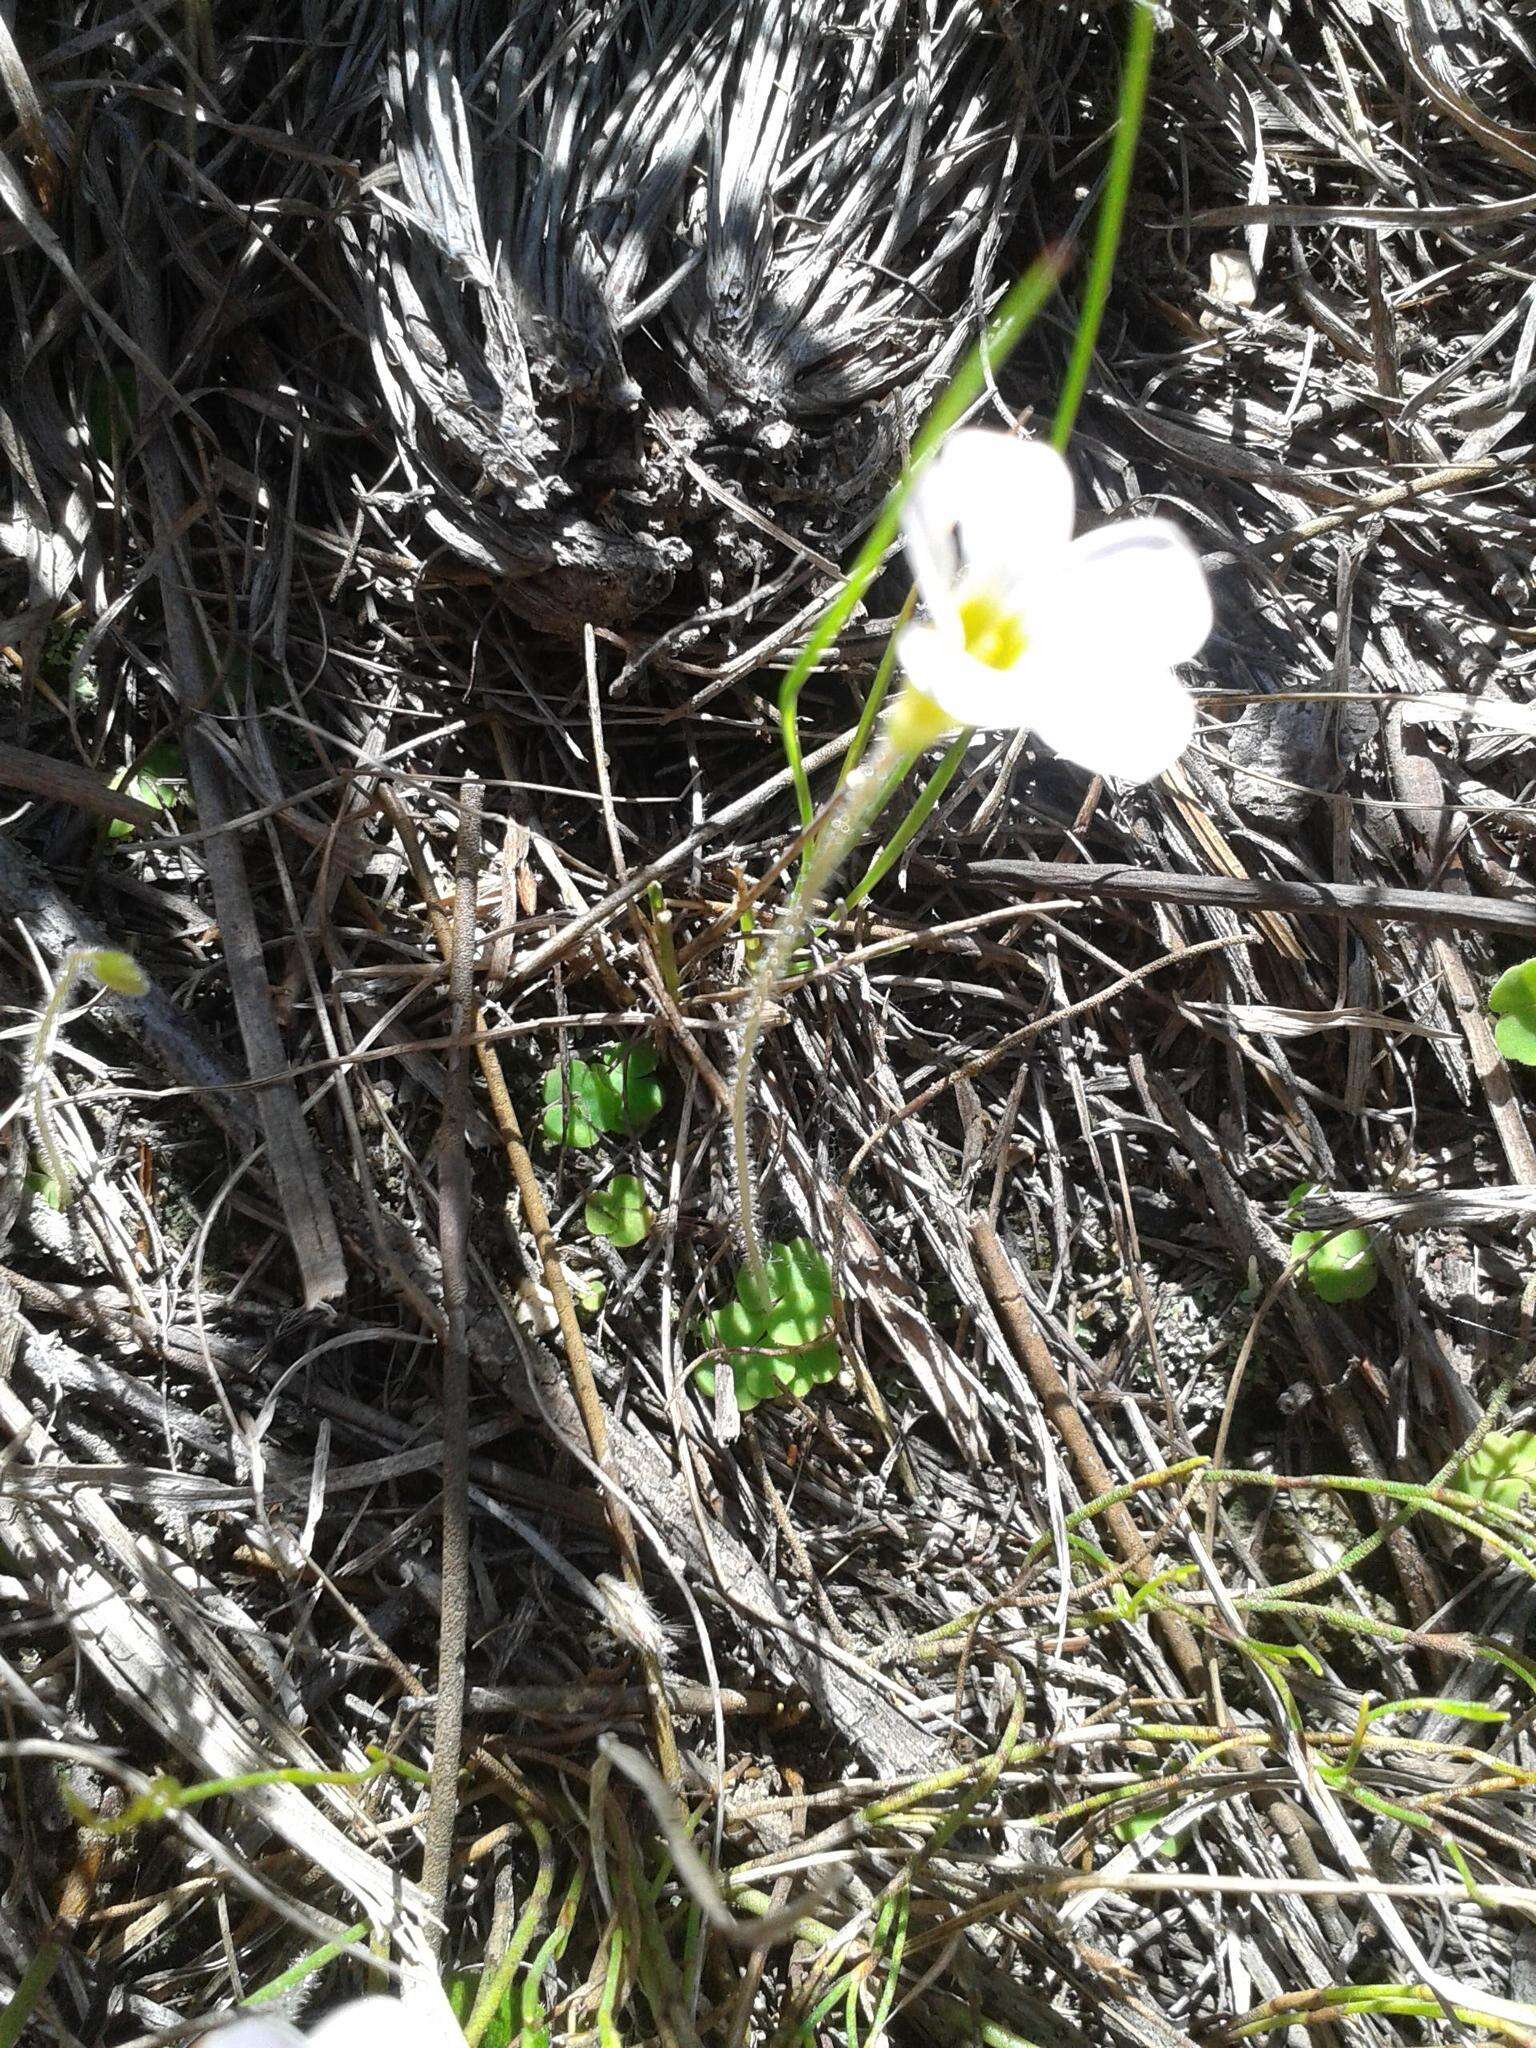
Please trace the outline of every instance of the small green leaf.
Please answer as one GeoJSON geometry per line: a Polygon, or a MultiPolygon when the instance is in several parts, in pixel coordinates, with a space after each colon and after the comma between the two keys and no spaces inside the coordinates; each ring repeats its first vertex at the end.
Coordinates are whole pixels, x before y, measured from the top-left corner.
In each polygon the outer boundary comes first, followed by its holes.
{"type": "MultiPolygon", "coordinates": [[[[155,810],[168,814],[183,795],[186,770],[179,750],[171,742],[163,741],[150,748],[134,773],[120,775],[113,784],[155,810]]],[[[115,840],[131,837],[138,828],[125,819],[114,819],[108,826],[108,837],[115,840]]]]}
{"type": "Polygon", "coordinates": [[[1488,997],[1490,1011],[1500,1019],[1494,1031],[1496,1044],[1505,1058],[1516,1063],[1536,1067],[1536,958],[1530,958],[1511,967],[1496,981],[1488,997]]]}
{"type": "Polygon", "coordinates": [[[595,1146],[600,1135],[639,1135],[663,1108],[664,1094],[658,1077],[659,1057],[652,1047],[615,1045],[596,1052],[590,1060],[572,1059],[563,1070],[554,1066],[544,1077],[541,1129],[546,1142],[586,1150],[595,1146]]]}
{"type": "MultiPolygon", "coordinates": [[[[1171,1833],[1167,1832],[1167,1822],[1181,1802],[1177,1797],[1166,1797],[1145,1808],[1112,1820],[1112,1831],[1119,1840],[1129,1844],[1153,1835],[1162,1836],[1159,1846],[1160,1853],[1169,1857],[1175,1856],[1187,1840],[1193,1828],[1192,1821],[1171,1833]]],[[[1143,1770],[1143,1775],[1154,1775],[1143,1770]]]]}
{"type": "Polygon", "coordinates": [[[1293,1236],[1290,1256],[1293,1261],[1309,1254],[1305,1270],[1314,1292],[1324,1301],[1334,1304],[1363,1299],[1373,1291],[1380,1275],[1374,1248],[1366,1231],[1351,1228],[1331,1235],[1324,1231],[1299,1231],[1293,1236]]]}
{"type": "Polygon", "coordinates": [[[546,1106],[541,1117],[540,1128],[544,1140],[551,1146],[568,1146],[587,1151],[598,1143],[599,1131],[584,1111],[582,1096],[587,1069],[584,1062],[573,1061],[563,1077],[568,1094],[562,1092],[562,1075],[557,1068],[546,1075],[543,1090],[546,1106]]]}
{"type": "Polygon", "coordinates": [[[1490,1431],[1473,1455],[1458,1468],[1449,1481],[1453,1489],[1515,1511],[1528,1506],[1536,1499],[1536,1431],[1513,1430],[1506,1433],[1490,1431]]]}
{"type": "MultiPolygon", "coordinates": [[[[735,1379],[738,1405],[744,1411],[785,1392],[804,1399],[815,1386],[833,1379],[838,1369],[838,1352],[829,1328],[834,1292],[825,1259],[807,1239],[772,1245],[765,1256],[761,1281],[746,1268],[736,1277],[735,1298],[705,1318],[701,1328],[708,1347],[728,1353],[735,1379]]],[[[695,1375],[702,1392],[713,1394],[714,1370],[706,1365],[695,1375]]]]}
{"type": "Polygon", "coordinates": [[[641,1243],[647,1236],[654,1218],[646,1202],[644,1189],[638,1178],[619,1173],[590,1194],[585,1204],[584,1218],[587,1229],[594,1236],[607,1239],[619,1248],[626,1249],[641,1243]]]}
{"type": "Polygon", "coordinates": [[[62,1211],[66,1206],[65,1191],[57,1179],[40,1171],[29,1171],[24,1178],[23,1185],[26,1192],[56,1211],[62,1211]]]}
{"type": "Polygon", "coordinates": [[[1176,1855],[1191,1831],[1186,1827],[1169,1836],[1163,1833],[1168,1819],[1175,1809],[1176,1802],[1166,1801],[1113,1823],[1113,1832],[1122,1842],[1131,1843],[1153,1834],[1164,1835],[1159,1845],[1159,1853],[1169,1858],[1176,1855]]]}
{"type": "Polygon", "coordinates": [[[570,1275],[571,1290],[574,1303],[579,1315],[589,1318],[594,1318],[599,1315],[606,1301],[607,1293],[607,1281],[598,1275],[570,1275]]]}

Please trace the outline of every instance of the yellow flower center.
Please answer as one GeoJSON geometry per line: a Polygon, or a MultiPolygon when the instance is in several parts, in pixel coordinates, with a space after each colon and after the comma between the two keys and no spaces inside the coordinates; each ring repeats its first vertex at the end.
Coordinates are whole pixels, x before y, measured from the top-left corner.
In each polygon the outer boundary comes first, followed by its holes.
{"type": "Polygon", "coordinates": [[[1005,670],[1015,665],[1025,653],[1027,642],[1021,620],[990,591],[978,590],[961,598],[958,608],[967,654],[990,669],[1005,670]]]}

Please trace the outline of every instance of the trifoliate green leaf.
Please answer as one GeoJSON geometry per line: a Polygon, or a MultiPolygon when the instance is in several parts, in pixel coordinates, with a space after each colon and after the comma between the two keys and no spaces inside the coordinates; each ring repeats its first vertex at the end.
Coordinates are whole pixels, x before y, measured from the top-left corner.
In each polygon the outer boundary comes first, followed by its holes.
{"type": "Polygon", "coordinates": [[[644,1189],[638,1178],[619,1173],[587,1197],[584,1210],[585,1226],[593,1236],[607,1239],[620,1249],[634,1247],[646,1238],[654,1218],[646,1202],[644,1189]]]}
{"type": "MultiPolygon", "coordinates": [[[[735,1298],[704,1319],[702,1330],[705,1344],[728,1355],[734,1373],[738,1406],[745,1411],[776,1395],[791,1393],[801,1398],[836,1375],[838,1364],[837,1346],[829,1331],[834,1290],[826,1262],[809,1240],[799,1239],[768,1248],[761,1279],[746,1268],[736,1277],[735,1298]]],[[[714,1370],[705,1365],[696,1376],[702,1392],[713,1394],[714,1370]]]]}
{"type": "Polygon", "coordinates": [[[547,1143],[591,1150],[600,1135],[637,1135],[653,1121],[663,1108],[664,1094],[657,1076],[660,1063],[657,1053],[648,1046],[630,1047],[615,1045],[596,1052],[590,1060],[572,1059],[564,1069],[555,1066],[544,1076],[541,1130],[547,1143]]]}
{"type": "Polygon", "coordinates": [[[1516,1063],[1536,1067],[1536,957],[1516,964],[1499,977],[1489,994],[1489,1008],[1499,1019],[1495,1029],[1495,1041],[1504,1058],[1516,1063]]]}
{"type": "Polygon", "coordinates": [[[1314,1291],[1323,1301],[1335,1304],[1362,1299],[1373,1292],[1380,1274],[1372,1241],[1364,1230],[1350,1229],[1332,1235],[1323,1231],[1299,1231],[1292,1238],[1291,1257],[1293,1261],[1310,1253],[1304,1270],[1314,1291]]]}

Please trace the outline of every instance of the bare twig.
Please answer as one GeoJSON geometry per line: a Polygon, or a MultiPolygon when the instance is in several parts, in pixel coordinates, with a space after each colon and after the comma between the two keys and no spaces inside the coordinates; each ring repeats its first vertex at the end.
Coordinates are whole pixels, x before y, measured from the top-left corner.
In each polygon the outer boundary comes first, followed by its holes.
{"type": "Polygon", "coordinates": [[[450,1054],[439,1145],[439,1235],[446,1333],[443,1348],[443,1431],[441,1584],[438,1671],[433,1726],[433,1769],[425,1832],[422,1886],[440,1921],[445,1913],[458,1803],[458,1779],[462,1746],[470,1588],[467,1421],[470,1392],[468,1342],[470,1185],[465,1130],[470,1105],[468,1035],[475,1008],[474,978],[481,839],[481,785],[471,779],[461,789],[449,971],[453,1049],[450,1054]]]}

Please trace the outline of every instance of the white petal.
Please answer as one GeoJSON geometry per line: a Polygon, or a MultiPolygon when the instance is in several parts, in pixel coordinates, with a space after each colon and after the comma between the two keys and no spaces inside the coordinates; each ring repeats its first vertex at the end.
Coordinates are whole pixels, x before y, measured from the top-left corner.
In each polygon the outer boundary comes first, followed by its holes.
{"type": "Polygon", "coordinates": [[[1206,641],[1212,626],[1212,605],[1207,581],[1196,551],[1178,527],[1162,519],[1135,519],[1109,525],[1076,541],[1068,552],[1068,574],[1055,593],[1061,607],[1052,627],[1072,640],[1096,666],[1122,661],[1139,669],[1167,666],[1192,658],[1206,641]]]}
{"type": "Polygon", "coordinates": [[[1086,661],[1074,672],[1065,670],[1051,677],[1048,688],[1043,664],[1029,724],[1057,753],[1095,773],[1137,782],[1148,781],[1174,764],[1194,736],[1195,703],[1172,671],[1120,666],[1099,671],[1086,661]]]}
{"type": "Polygon", "coordinates": [[[901,519],[915,579],[925,606],[935,618],[950,608],[950,595],[963,569],[968,579],[1001,587],[1030,582],[1033,573],[1058,556],[1071,538],[1074,496],[1071,475],[1063,458],[1047,444],[984,429],[963,429],[951,435],[918,478],[905,503],[901,519]]]}
{"type": "Polygon", "coordinates": [[[932,699],[956,724],[987,729],[1011,729],[1033,724],[1028,679],[1028,657],[1015,669],[1001,670],[976,661],[953,636],[926,625],[906,628],[898,638],[898,658],[913,687],[932,699]]]}
{"type": "Polygon", "coordinates": [[[373,1996],[345,2004],[324,2017],[308,2034],[308,2048],[419,2048],[430,2037],[409,2000],[386,1996],[373,1996]]]}
{"type": "Polygon", "coordinates": [[[297,2028],[283,2021],[253,2015],[236,2019],[231,2023],[198,2037],[194,2048],[304,2048],[303,2036],[297,2028]]]}

